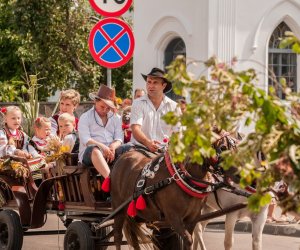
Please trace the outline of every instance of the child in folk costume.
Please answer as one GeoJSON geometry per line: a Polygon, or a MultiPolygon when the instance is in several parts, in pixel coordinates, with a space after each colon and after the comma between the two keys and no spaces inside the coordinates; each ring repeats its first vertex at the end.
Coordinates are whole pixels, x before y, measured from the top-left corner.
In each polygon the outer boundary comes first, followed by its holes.
{"type": "Polygon", "coordinates": [[[76,123],[75,121],[75,117],[71,115],[68,113],[64,113],[59,116],[58,120],[60,135],[60,137],[62,141],[62,146],[64,146],[68,147],[68,152],[73,153],[78,153],[79,151],[79,138],[77,133],[75,130],[76,123]]]}
{"type": "Polygon", "coordinates": [[[35,134],[31,140],[29,141],[28,150],[34,159],[28,161],[29,165],[29,166],[32,173],[32,176],[36,184],[41,184],[40,183],[42,179],[42,174],[40,169],[43,167],[47,168],[47,165],[44,159],[44,157],[51,153],[48,151],[47,146],[48,140],[51,133],[51,123],[49,118],[43,117],[38,117],[34,122],[34,128],[35,134]]]}
{"type": "Polygon", "coordinates": [[[124,133],[124,143],[126,143],[130,142],[131,136],[130,122],[131,106],[127,106],[123,111],[122,116],[122,129],[124,133]]]}
{"type": "Polygon", "coordinates": [[[59,135],[58,119],[61,114],[66,113],[67,113],[74,117],[75,121],[75,129],[77,132],[78,123],[79,119],[74,116],[74,112],[80,102],[80,95],[76,90],[72,89],[67,89],[69,90],[62,91],[61,94],[59,104],[59,112],[50,118],[51,124],[51,134],[55,135],[59,135]]]}
{"type": "Polygon", "coordinates": [[[4,126],[0,131],[0,157],[15,155],[21,157],[28,158],[26,159],[32,158],[30,154],[27,150],[29,139],[28,135],[22,131],[21,127],[22,117],[22,113],[19,107],[15,106],[2,107],[0,111],[4,122],[4,126]]]}
{"type": "Polygon", "coordinates": [[[34,128],[35,134],[29,143],[28,150],[34,158],[40,157],[44,157],[50,152],[47,152],[47,147],[48,139],[51,133],[51,123],[49,118],[43,117],[38,117],[34,122],[34,128]]]}

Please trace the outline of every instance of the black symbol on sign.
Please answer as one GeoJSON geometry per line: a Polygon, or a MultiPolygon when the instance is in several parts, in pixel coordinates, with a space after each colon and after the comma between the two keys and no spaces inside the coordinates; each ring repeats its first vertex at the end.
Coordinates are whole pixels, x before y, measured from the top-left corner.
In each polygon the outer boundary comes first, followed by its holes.
{"type": "MultiPolygon", "coordinates": [[[[118,4],[122,4],[127,0],[113,0],[118,4]]],[[[107,2],[107,0],[103,0],[103,3],[106,4],[107,2]]]]}

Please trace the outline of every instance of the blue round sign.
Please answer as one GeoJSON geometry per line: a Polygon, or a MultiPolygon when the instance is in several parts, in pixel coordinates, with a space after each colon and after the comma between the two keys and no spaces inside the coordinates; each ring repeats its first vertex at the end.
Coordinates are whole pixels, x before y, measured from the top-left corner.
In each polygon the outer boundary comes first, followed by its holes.
{"type": "Polygon", "coordinates": [[[90,33],[89,40],[89,49],[92,56],[96,62],[102,66],[109,68],[116,68],[121,66],[125,64],[129,61],[133,54],[134,46],[134,37],[131,29],[128,24],[123,21],[119,19],[113,18],[106,18],[99,21],[93,28],[90,33]]]}

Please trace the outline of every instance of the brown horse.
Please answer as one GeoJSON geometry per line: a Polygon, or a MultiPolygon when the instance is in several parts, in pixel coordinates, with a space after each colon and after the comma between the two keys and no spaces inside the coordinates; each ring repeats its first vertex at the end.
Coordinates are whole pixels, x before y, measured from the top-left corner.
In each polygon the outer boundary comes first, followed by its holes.
{"type": "MultiPolygon", "coordinates": [[[[145,209],[141,211],[137,210],[137,220],[128,216],[126,212],[128,206],[125,206],[114,218],[114,236],[116,244],[116,249],[120,249],[120,245],[122,238],[122,228],[124,230],[128,243],[136,249],[140,249],[139,243],[144,239],[140,226],[136,221],[148,222],[161,221],[163,217],[166,222],[182,237],[186,249],[191,249],[192,241],[192,234],[195,226],[198,221],[201,214],[201,208],[204,204],[206,198],[197,198],[188,194],[179,187],[176,182],[177,177],[175,175],[174,181],[162,188],[148,195],[144,195],[147,204],[145,209]]],[[[136,189],[136,184],[145,165],[150,162],[159,167],[154,178],[146,178],[146,188],[171,177],[167,167],[168,161],[166,157],[162,159],[163,154],[152,159],[137,151],[132,151],[124,154],[119,158],[115,164],[111,174],[111,186],[112,206],[114,210],[118,208],[125,201],[132,196],[136,189]],[[157,162],[159,158],[161,161],[157,162]]],[[[206,175],[206,170],[201,166],[187,163],[184,167],[187,172],[196,179],[204,179],[206,175]]]]}

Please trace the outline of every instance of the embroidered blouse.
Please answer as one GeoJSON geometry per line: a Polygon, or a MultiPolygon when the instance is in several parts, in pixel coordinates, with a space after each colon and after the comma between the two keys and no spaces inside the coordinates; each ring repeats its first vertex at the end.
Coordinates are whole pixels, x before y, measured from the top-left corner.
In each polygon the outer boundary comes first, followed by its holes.
{"type": "Polygon", "coordinates": [[[18,130],[11,130],[6,127],[0,130],[0,157],[2,157],[8,155],[13,155],[17,149],[26,151],[27,153],[27,147],[29,142],[29,138],[28,135],[21,130],[17,129],[18,130]],[[11,145],[9,141],[12,139],[15,145],[11,145]]]}

